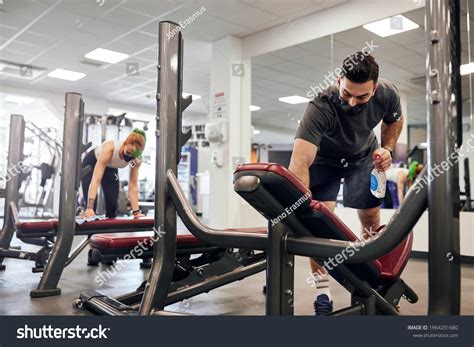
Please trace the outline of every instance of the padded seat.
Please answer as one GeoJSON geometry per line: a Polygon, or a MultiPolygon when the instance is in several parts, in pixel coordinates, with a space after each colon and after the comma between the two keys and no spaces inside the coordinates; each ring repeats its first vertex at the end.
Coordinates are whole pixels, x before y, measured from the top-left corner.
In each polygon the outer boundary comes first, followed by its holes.
{"type": "MultiPolygon", "coordinates": [[[[287,169],[280,164],[266,163],[257,163],[253,164],[245,164],[237,167],[234,173],[234,183],[241,180],[235,187],[236,191],[255,208],[268,219],[280,218],[281,222],[288,225],[294,233],[306,236],[349,241],[358,241],[357,236],[328,208],[321,202],[312,200],[310,190],[294,175],[287,169]],[[257,178],[257,180],[248,179],[251,177],[257,178]],[[294,207],[298,200],[298,206],[294,207]],[[290,213],[287,212],[291,206],[290,213]]],[[[356,275],[372,284],[376,283],[382,280],[397,280],[408,261],[412,246],[412,234],[410,234],[400,245],[384,256],[368,263],[360,264],[347,264],[348,268],[352,270],[356,275]]]]}
{"type": "MultiPolygon", "coordinates": [[[[147,244],[151,244],[153,237],[153,232],[134,232],[130,233],[114,234],[116,233],[108,234],[97,234],[93,235],[90,239],[90,246],[92,247],[113,249],[134,248],[138,243],[147,244]]],[[[203,244],[203,242],[198,239],[193,235],[189,234],[184,235],[177,235],[177,244],[203,244]]]]}
{"type": "MultiPolygon", "coordinates": [[[[131,253],[135,247],[142,245],[149,246],[152,244],[154,232],[132,232],[129,233],[94,234],[90,239],[89,264],[96,264],[102,261],[112,261],[131,253]]],[[[185,229],[177,229],[177,255],[189,256],[191,254],[197,254],[205,252],[222,251],[223,248],[210,245],[200,240],[190,233],[185,229]]],[[[267,227],[262,228],[243,228],[238,230],[242,232],[253,233],[267,233],[267,227]]],[[[153,249],[148,247],[147,251],[143,252],[140,258],[151,258],[153,254],[153,249]]]]}
{"type": "MultiPolygon", "coordinates": [[[[139,230],[143,231],[152,229],[154,225],[154,218],[141,218],[137,219],[125,218],[117,218],[115,219],[104,219],[87,222],[80,224],[76,224],[75,231],[77,235],[86,235],[89,233],[94,233],[102,231],[100,230],[115,232],[113,231],[119,232],[120,230],[129,231],[139,230]]],[[[16,224],[16,228],[19,238],[28,237],[55,236],[60,222],[56,219],[52,219],[45,221],[21,221],[16,224]]]]}
{"type": "Polygon", "coordinates": [[[42,233],[51,231],[55,229],[56,229],[58,222],[57,220],[49,220],[45,221],[23,221],[16,223],[16,227],[17,231],[24,233],[42,233]]]}
{"type": "MultiPolygon", "coordinates": [[[[145,243],[152,242],[153,232],[134,232],[130,233],[96,234],[90,237],[90,245],[92,248],[111,249],[123,249],[127,248],[131,249],[136,246],[140,242],[145,243]]],[[[199,245],[197,244],[205,245],[205,243],[197,238],[186,230],[178,230],[177,241],[177,245],[199,245]]],[[[237,230],[247,233],[252,233],[267,234],[267,228],[263,227],[259,228],[241,228],[237,230]]],[[[230,230],[235,230],[237,229],[227,229],[230,230]]]]}

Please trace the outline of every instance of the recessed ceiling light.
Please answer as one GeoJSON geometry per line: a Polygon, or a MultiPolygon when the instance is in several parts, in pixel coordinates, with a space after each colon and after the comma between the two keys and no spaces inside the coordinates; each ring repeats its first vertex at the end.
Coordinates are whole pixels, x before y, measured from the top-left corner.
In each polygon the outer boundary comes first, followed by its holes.
{"type": "Polygon", "coordinates": [[[31,104],[34,100],[33,98],[20,96],[10,95],[9,95],[4,98],[4,101],[13,103],[22,104],[31,104]]]}
{"type": "Polygon", "coordinates": [[[76,81],[85,77],[87,75],[86,74],[79,72],[61,69],[56,69],[47,74],[49,77],[66,80],[71,81],[76,81]]]}
{"type": "Polygon", "coordinates": [[[474,72],[474,63],[467,63],[469,64],[464,64],[460,66],[460,74],[462,75],[466,75],[470,74],[474,72]]]}
{"type": "Polygon", "coordinates": [[[104,62],[112,64],[114,64],[123,60],[127,59],[130,55],[122,53],[101,48],[98,48],[86,54],[85,53],[85,58],[104,62]]]}
{"type": "Polygon", "coordinates": [[[381,37],[385,37],[397,34],[418,28],[420,28],[418,24],[401,15],[391,17],[387,18],[377,21],[363,25],[363,28],[376,34],[381,37]]]}
{"type": "Polygon", "coordinates": [[[250,111],[257,111],[261,109],[261,107],[253,105],[250,105],[250,111]]]}
{"type": "Polygon", "coordinates": [[[256,129],[254,129],[253,132],[254,135],[257,135],[261,133],[261,131],[256,129]]]}
{"type": "Polygon", "coordinates": [[[193,101],[198,100],[202,98],[200,95],[186,93],[182,93],[182,96],[185,98],[190,95],[192,95],[192,97],[193,101]]]}
{"type": "Polygon", "coordinates": [[[296,95],[292,95],[294,96],[280,97],[278,100],[285,103],[292,104],[296,104],[305,103],[310,101],[310,99],[296,95]]]}

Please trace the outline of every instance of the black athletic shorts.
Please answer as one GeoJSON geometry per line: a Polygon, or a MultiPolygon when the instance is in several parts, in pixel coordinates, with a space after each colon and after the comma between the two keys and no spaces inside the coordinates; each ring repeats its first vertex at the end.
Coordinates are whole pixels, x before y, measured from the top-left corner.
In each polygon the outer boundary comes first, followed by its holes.
{"type": "Polygon", "coordinates": [[[314,199],[320,201],[336,201],[340,187],[341,179],[344,178],[343,195],[343,206],[358,209],[366,209],[380,206],[380,200],[373,195],[370,190],[370,174],[374,167],[372,166],[344,168],[325,165],[315,164],[310,167],[310,187],[314,199]]]}

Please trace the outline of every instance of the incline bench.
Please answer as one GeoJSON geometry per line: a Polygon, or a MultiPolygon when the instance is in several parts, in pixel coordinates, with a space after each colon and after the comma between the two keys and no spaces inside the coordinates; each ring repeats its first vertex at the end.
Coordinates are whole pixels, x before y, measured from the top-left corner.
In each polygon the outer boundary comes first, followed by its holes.
{"type": "MultiPolygon", "coordinates": [[[[275,220],[280,222],[287,226],[294,234],[322,238],[351,241],[359,240],[356,236],[335,214],[322,203],[311,199],[311,192],[302,182],[287,169],[279,164],[259,163],[242,165],[237,168],[234,174],[234,190],[270,221],[275,220]]],[[[369,287],[375,289],[385,300],[381,301],[382,298],[376,298],[376,306],[385,307],[388,314],[394,312],[386,307],[387,302],[395,308],[402,296],[412,303],[417,302],[417,296],[403,281],[400,276],[409,258],[412,245],[412,232],[401,244],[383,257],[367,263],[359,264],[346,264],[337,266],[329,272],[337,280],[352,294],[353,302],[360,291],[367,292],[369,287]]],[[[314,259],[321,264],[327,259],[314,259]]]]}

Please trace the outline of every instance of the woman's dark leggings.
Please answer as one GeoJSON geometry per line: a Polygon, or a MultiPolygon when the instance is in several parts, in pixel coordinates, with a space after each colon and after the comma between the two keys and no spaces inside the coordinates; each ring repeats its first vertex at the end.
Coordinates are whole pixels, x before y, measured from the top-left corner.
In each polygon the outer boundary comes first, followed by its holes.
{"type": "MultiPolygon", "coordinates": [[[[119,190],[118,169],[106,167],[101,182],[101,186],[104,194],[106,213],[106,217],[111,218],[115,218],[117,214],[119,190]]],[[[92,178],[94,169],[97,162],[94,151],[93,149],[87,153],[82,162],[82,167],[90,166],[91,170],[82,178],[82,187],[84,198],[87,205],[89,188],[92,178]]],[[[94,205],[94,211],[96,208],[97,200],[94,205]]]]}

